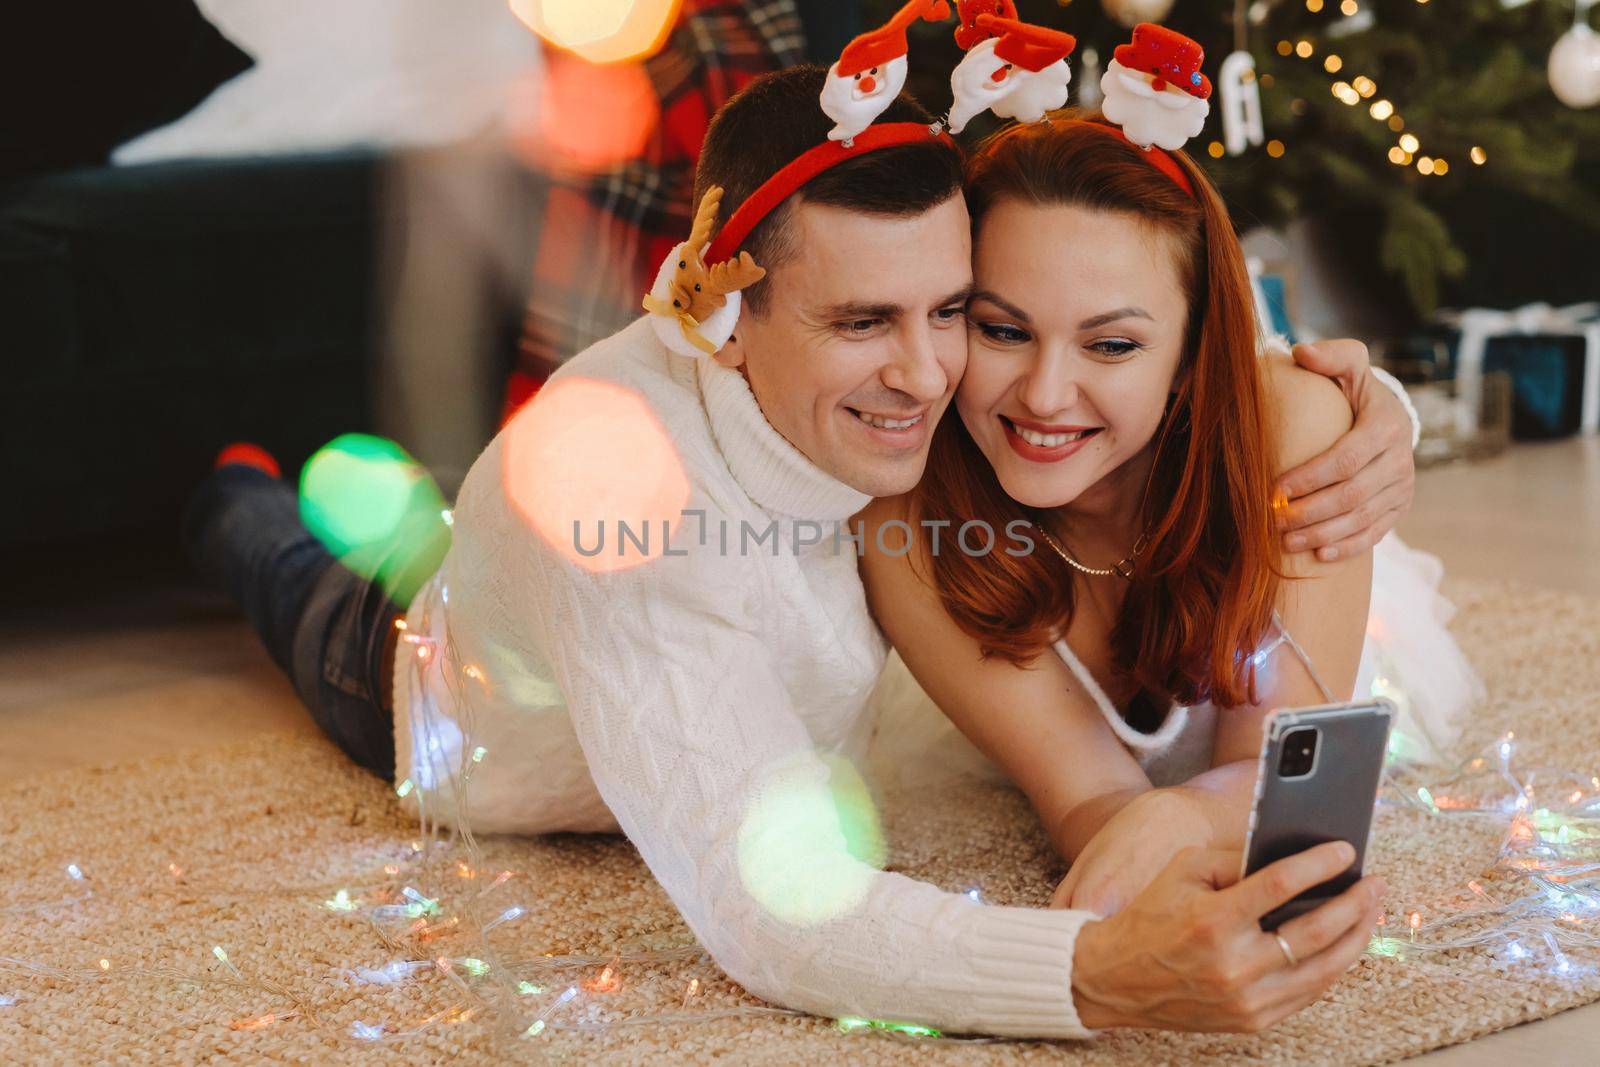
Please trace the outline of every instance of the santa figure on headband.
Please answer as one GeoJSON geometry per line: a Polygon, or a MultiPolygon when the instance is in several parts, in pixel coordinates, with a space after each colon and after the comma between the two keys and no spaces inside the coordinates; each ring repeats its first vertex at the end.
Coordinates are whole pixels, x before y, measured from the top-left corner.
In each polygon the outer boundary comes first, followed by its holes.
{"type": "Polygon", "coordinates": [[[1066,106],[1071,74],[1065,58],[1076,48],[1076,39],[1069,34],[986,13],[975,16],[969,29],[963,4],[963,27],[957,31],[957,40],[971,40],[979,33],[988,35],[974,44],[952,74],[953,101],[948,121],[950,132],[958,135],[975,116],[990,109],[997,117],[1035,123],[1051,111],[1066,106]]]}
{"type": "Polygon", "coordinates": [[[969,51],[977,44],[994,36],[993,32],[977,27],[977,21],[982,15],[1017,20],[1018,14],[1012,0],[958,0],[958,15],[960,23],[954,34],[956,42],[961,51],[969,51]]]}
{"type": "Polygon", "coordinates": [[[1199,70],[1205,53],[1195,41],[1164,27],[1146,23],[1135,26],[1132,42],[1117,47],[1101,81],[1104,118],[1119,125],[1129,140],[1147,149],[1156,146],[1172,152],[1200,133],[1209,112],[1210,82],[1199,70]]]}
{"type": "Polygon", "coordinates": [[[933,22],[944,21],[950,13],[946,0],[911,0],[884,26],[855,38],[842,52],[838,61],[830,68],[821,97],[822,110],[837,124],[828,137],[849,147],[854,138],[874,122],[903,89],[908,71],[907,29],[920,18],[933,22]]]}

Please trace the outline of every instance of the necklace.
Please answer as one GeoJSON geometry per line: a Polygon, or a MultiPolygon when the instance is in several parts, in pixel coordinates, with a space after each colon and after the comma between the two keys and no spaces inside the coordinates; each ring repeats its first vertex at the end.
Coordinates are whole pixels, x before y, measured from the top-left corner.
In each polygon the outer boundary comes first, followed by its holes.
{"type": "Polygon", "coordinates": [[[1141,533],[1132,551],[1127,557],[1107,568],[1095,568],[1089,567],[1077,560],[1038,523],[1031,523],[1048,545],[1072,568],[1086,575],[1101,577],[1114,575],[1125,580],[1131,580],[1134,573],[1133,566],[1138,556],[1147,545],[1147,533],[1141,533]]]}

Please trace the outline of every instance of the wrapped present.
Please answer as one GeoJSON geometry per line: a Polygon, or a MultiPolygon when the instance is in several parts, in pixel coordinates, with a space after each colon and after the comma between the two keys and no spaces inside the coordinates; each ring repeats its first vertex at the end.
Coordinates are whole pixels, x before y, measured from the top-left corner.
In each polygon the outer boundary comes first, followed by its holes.
{"type": "Polygon", "coordinates": [[[1538,302],[1511,310],[1473,309],[1439,312],[1439,322],[1460,332],[1455,349],[1455,375],[1463,402],[1458,409],[1459,429],[1463,434],[1475,431],[1483,373],[1499,369],[1512,377],[1514,410],[1513,435],[1522,438],[1546,438],[1600,430],[1600,303],[1593,302],[1560,308],[1538,302]]]}

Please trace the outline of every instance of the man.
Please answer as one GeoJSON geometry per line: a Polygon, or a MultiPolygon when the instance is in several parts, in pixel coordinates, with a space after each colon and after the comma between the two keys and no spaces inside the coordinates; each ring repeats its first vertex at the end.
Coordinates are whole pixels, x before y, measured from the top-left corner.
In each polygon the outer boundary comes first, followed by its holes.
{"type": "MultiPolygon", "coordinates": [[[[846,521],[874,496],[908,491],[921,476],[931,430],[948,405],[967,355],[962,311],[972,278],[958,155],[942,140],[925,138],[860,154],[818,175],[765,219],[742,245],[769,273],[747,292],[733,338],[710,359],[670,354],[644,319],[568,362],[474,463],[453,512],[453,543],[439,571],[409,605],[394,673],[394,762],[366,761],[401,778],[400,794],[427,815],[486,831],[624,830],[712,957],[744,987],[773,1002],[826,1015],[900,1019],[951,1030],[1034,1037],[1079,1037],[1102,1025],[1255,1030],[1314,1000],[1364,948],[1382,884],[1371,878],[1272,937],[1258,928],[1261,914],[1349,865],[1348,845],[1315,848],[1236,884],[1238,854],[1186,853],[1117,916],[987,906],[872,867],[853,766],[870,728],[863,712],[886,651],[867,613],[846,521]]],[[[800,67],[760,80],[730,101],[713,122],[698,169],[697,190],[724,188],[723,221],[792,160],[825,141],[831,123],[816,105],[824,72],[800,67]]],[[[190,514],[196,552],[250,601],[290,542],[244,543],[269,510],[292,515],[292,493],[237,464],[221,470],[190,514]]],[[[327,566],[294,612],[246,609],[275,618],[268,638],[323,657],[294,657],[293,673],[343,678],[344,647],[371,648],[371,632],[321,620],[378,616],[336,604],[362,601],[359,583],[327,566]]],[[[319,712],[317,681],[300,685],[319,720],[352,753],[371,752],[389,717],[377,699],[354,709],[346,685],[319,712]]],[[[1366,425],[1397,436],[1406,416],[1366,376],[1363,353],[1346,345],[1318,353],[1324,369],[1348,379],[1366,425]]],[[[931,117],[902,97],[882,119],[925,126],[931,117]]],[[[1379,453],[1370,430],[1340,448],[1379,453]]]]}

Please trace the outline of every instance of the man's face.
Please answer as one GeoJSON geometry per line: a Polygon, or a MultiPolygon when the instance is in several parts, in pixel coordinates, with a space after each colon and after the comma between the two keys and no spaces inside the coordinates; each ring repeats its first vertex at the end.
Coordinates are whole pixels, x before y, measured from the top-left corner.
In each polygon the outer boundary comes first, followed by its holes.
{"type": "Polygon", "coordinates": [[[969,220],[963,199],[957,195],[919,216],[903,217],[872,216],[840,208],[799,202],[790,215],[794,254],[769,274],[765,308],[759,315],[745,306],[733,340],[715,357],[727,366],[741,368],[771,426],[819,467],[846,484],[872,496],[896,495],[914,487],[923,473],[933,429],[949,402],[966,366],[967,343],[963,311],[971,286],[969,220]]]}

